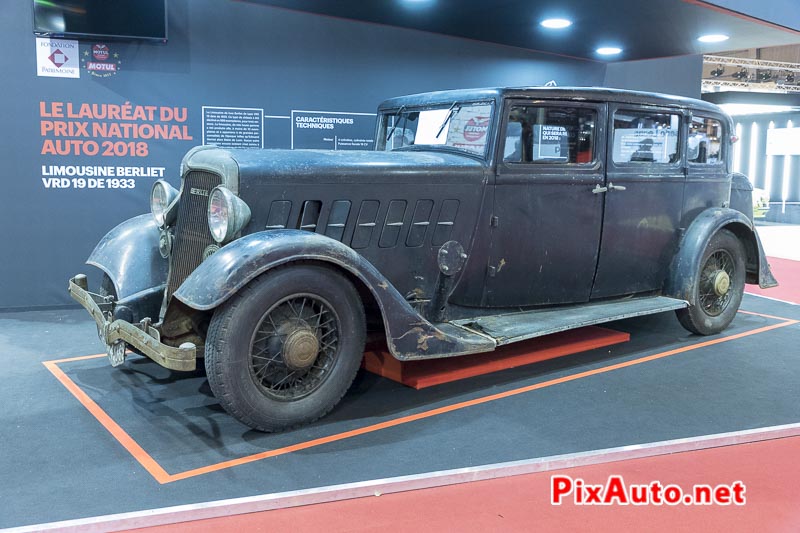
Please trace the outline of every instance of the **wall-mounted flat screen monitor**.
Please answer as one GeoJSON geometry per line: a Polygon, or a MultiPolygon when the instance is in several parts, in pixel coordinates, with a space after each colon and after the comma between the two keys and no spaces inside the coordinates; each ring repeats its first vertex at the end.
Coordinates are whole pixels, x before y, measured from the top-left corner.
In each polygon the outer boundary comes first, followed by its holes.
{"type": "Polygon", "coordinates": [[[68,37],[90,40],[149,40],[166,42],[167,38],[167,0],[33,0],[34,18],[34,34],[55,37],[68,37]]]}

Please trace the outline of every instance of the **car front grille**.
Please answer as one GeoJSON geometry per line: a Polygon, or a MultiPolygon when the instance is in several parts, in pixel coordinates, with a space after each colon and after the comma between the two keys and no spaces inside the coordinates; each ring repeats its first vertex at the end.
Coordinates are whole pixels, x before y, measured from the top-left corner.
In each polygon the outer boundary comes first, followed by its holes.
{"type": "Polygon", "coordinates": [[[167,285],[167,298],[171,298],[172,295],[195,269],[199,266],[203,259],[204,253],[209,246],[216,244],[210,233],[207,220],[207,212],[208,196],[212,189],[221,184],[222,180],[220,176],[213,173],[201,171],[190,171],[185,177],[179,204],[174,239],[170,261],[170,267],[167,285]]]}

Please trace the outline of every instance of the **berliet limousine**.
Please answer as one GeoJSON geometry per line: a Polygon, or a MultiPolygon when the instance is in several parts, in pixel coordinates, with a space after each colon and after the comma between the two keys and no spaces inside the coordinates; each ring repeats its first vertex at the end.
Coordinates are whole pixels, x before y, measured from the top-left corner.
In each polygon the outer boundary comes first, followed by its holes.
{"type": "Polygon", "coordinates": [[[93,315],[113,366],[124,363],[127,348],[173,370],[192,370],[202,357],[212,391],[229,413],[252,428],[271,432],[313,421],[331,410],[346,392],[359,368],[367,334],[384,337],[390,353],[400,361],[489,352],[499,346],[572,328],[674,309],[681,324],[693,334],[714,335],[729,326],[740,304],[745,283],[776,286],[753,226],[751,187],[745,176],[731,172],[733,122],[718,107],[698,100],[619,90],[574,88],[518,88],[436,92],[387,100],[378,109],[375,151],[228,150],[206,145],[192,149],[182,161],[180,191],[161,179],[152,187],[151,212],[123,222],[102,239],[87,261],[104,273],[99,287],[90,293],[85,274],[70,280],[69,292],[93,315]]]}

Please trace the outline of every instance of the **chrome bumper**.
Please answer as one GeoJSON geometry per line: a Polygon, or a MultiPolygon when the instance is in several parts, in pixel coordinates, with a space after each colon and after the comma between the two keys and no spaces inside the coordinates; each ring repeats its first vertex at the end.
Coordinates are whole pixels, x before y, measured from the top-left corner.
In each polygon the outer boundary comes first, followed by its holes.
{"type": "Polygon", "coordinates": [[[83,306],[95,320],[101,341],[105,343],[111,364],[115,367],[124,361],[125,345],[131,345],[160,365],[172,370],[189,371],[196,369],[196,348],[194,344],[186,343],[177,348],[160,343],[160,332],[145,320],[138,324],[133,324],[119,319],[112,321],[104,313],[100,306],[109,304],[103,297],[89,292],[86,276],[80,274],[69,280],[69,290],[70,296],[83,306]]]}

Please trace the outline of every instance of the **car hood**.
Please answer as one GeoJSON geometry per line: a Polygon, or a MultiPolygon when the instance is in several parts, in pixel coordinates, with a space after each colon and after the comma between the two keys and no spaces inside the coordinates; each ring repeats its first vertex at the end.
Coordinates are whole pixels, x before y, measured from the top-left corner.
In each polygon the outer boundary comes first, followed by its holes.
{"type": "Polygon", "coordinates": [[[241,186],[246,188],[248,182],[256,181],[289,179],[293,183],[354,183],[390,181],[394,183],[424,183],[433,173],[441,178],[448,175],[464,177],[469,174],[484,174],[485,164],[469,156],[436,151],[405,151],[401,152],[309,150],[230,150],[230,155],[238,167],[241,186]]]}

